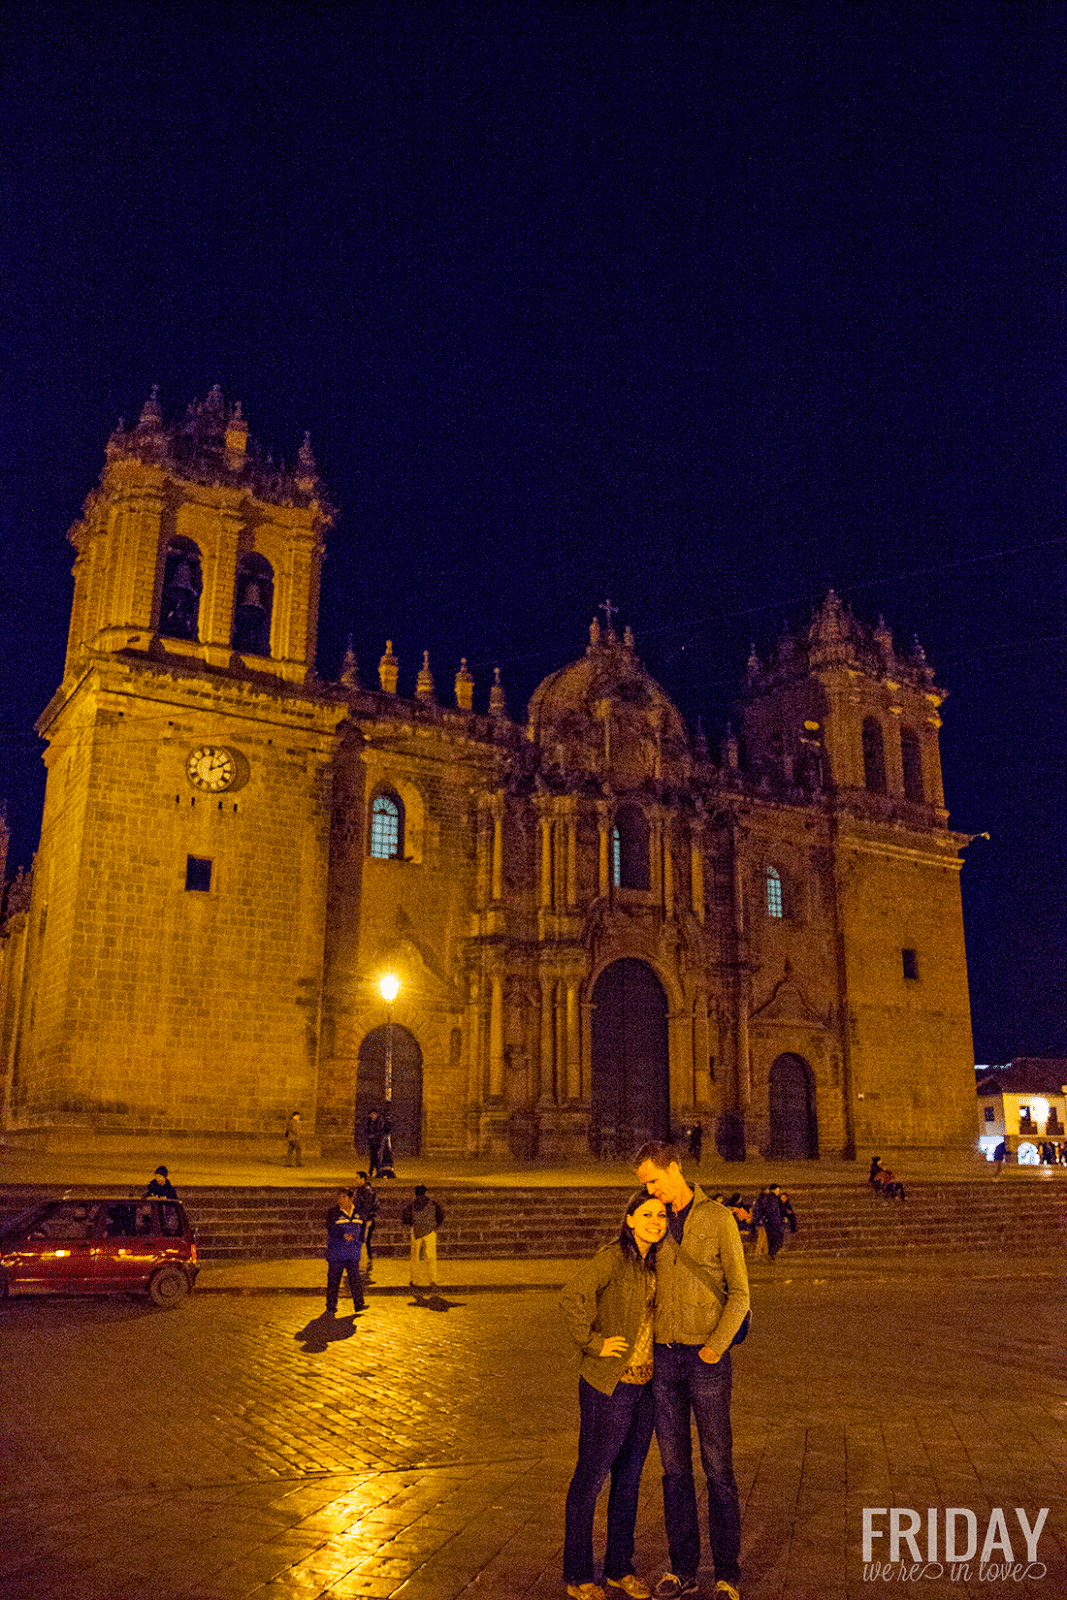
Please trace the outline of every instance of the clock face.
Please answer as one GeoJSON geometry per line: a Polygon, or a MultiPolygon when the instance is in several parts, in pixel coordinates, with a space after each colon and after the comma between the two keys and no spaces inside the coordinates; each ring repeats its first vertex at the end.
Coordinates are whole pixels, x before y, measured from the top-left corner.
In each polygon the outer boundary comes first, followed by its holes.
{"type": "Polygon", "coordinates": [[[188,779],[195,787],[211,792],[221,792],[232,784],[237,774],[237,767],[233,753],[225,748],[206,746],[193,750],[187,761],[186,768],[188,779]]]}

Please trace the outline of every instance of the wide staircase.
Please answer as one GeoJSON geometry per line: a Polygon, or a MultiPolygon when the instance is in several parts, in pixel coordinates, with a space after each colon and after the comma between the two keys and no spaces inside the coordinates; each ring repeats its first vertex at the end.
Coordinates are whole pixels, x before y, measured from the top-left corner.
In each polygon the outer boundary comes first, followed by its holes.
{"type": "MultiPolygon", "coordinates": [[[[992,1181],[911,1184],[905,1202],[877,1198],[859,1178],[854,1184],[795,1185],[789,1190],[800,1224],[789,1250],[808,1255],[875,1257],[906,1251],[1012,1252],[1027,1255],[1067,1247],[1067,1191],[1062,1186],[992,1181]]],[[[447,1214],[438,1234],[441,1254],[453,1259],[575,1257],[585,1255],[615,1235],[630,1187],[477,1187],[440,1184],[430,1190],[447,1214]]],[[[324,1249],[323,1217],[336,1195],[330,1188],[182,1187],[182,1198],[196,1229],[201,1260],[319,1257],[324,1249]]],[[[401,1208],[412,1199],[410,1187],[382,1184],[378,1190],[380,1208],[374,1246],[385,1257],[407,1253],[407,1233],[400,1220],[401,1208]]],[[[0,1189],[0,1222],[56,1190],[33,1184],[0,1189]]],[[[116,1193],[116,1188],[86,1185],[78,1193],[116,1193]]]]}

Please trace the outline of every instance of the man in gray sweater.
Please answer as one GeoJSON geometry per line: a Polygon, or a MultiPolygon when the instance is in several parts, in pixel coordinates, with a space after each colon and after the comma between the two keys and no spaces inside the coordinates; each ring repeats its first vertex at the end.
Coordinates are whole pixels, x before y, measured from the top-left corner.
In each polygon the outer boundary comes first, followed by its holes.
{"type": "Polygon", "coordinates": [[[635,1162],[639,1182],[667,1207],[668,1230],[657,1259],[654,1366],[655,1430],[663,1468],[664,1511],[671,1565],[654,1592],[663,1600],[697,1593],[700,1539],[692,1460],[691,1416],[695,1416],[702,1461],[708,1488],[709,1538],[715,1566],[717,1595],[724,1600],[739,1600],[740,1511],[732,1460],[730,1348],[749,1311],[749,1289],[743,1248],[736,1221],[728,1210],[685,1181],[672,1145],[649,1142],[638,1151],[635,1162]]]}

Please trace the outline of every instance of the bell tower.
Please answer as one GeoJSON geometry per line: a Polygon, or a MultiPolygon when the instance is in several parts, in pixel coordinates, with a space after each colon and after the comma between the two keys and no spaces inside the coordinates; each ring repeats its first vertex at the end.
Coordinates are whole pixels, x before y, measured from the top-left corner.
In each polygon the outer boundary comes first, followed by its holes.
{"type": "Polygon", "coordinates": [[[38,721],[49,775],[30,915],[34,956],[12,1099],[13,1126],[28,1130],[70,1125],[82,1137],[177,1132],[274,1139],[294,1108],[314,1127],[334,734],[345,709],[313,674],[322,536],[332,520],[306,438],[290,471],[252,446],[240,406],[228,408],[217,388],[168,427],[153,392],[133,429],[120,426],[109,440],[102,477],[70,535],[78,556],[64,681],[38,721]]]}
{"type": "Polygon", "coordinates": [[[917,640],[909,655],[898,654],[883,619],[872,629],[857,620],[832,589],[806,629],[783,634],[771,659],[762,663],[753,651],[749,659],[742,719],[748,767],[776,782],[809,790],[851,791],[882,810],[896,802],[930,809],[918,821],[946,823],[938,735],[944,692],[935,685],[933,673],[917,640]]]}
{"type": "Polygon", "coordinates": [[[314,664],[323,529],[331,516],[321,500],[314,458],[306,436],[293,471],[281,470],[252,446],[239,403],[229,411],[217,386],[176,425],[165,427],[155,389],[132,430],[120,424],[109,440],[101,481],[69,535],[77,553],[66,677],[78,676],[90,652],[151,651],[157,658],[172,655],[226,670],[236,658],[249,659],[289,682],[303,683],[314,664]]]}

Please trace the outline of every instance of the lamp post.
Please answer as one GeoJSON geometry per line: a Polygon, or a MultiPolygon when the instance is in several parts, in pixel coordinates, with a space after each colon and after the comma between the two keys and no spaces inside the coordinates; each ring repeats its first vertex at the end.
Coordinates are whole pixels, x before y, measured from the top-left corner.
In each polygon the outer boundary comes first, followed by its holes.
{"type": "Polygon", "coordinates": [[[387,1020],[385,1050],[384,1097],[387,1109],[390,1104],[392,1096],[392,1025],[391,1006],[399,990],[399,981],[393,973],[386,973],[379,978],[379,990],[387,1006],[387,1020]]]}

